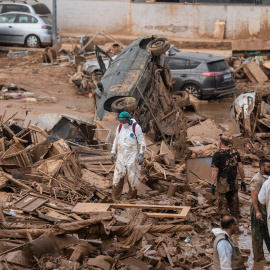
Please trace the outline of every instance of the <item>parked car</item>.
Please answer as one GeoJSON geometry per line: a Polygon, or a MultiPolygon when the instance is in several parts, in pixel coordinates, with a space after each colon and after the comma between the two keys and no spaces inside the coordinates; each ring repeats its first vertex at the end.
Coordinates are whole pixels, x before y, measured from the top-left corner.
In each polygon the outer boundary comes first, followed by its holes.
{"type": "Polygon", "coordinates": [[[197,97],[199,99],[207,99],[216,98],[233,93],[234,93],[235,82],[233,69],[229,67],[224,57],[207,54],[192,52],[182,52],[175,47],[171,47],[166,54],[166,60],[170,67],[173,80],[175,81],[174,86],[175,91],[186,91],[197,97]]]}
{"type": "Polygon", "coordinates": [[[0,43],[24,45],[29,48],[34,48],[42,46],[50,46],[52,43],[52,19],[47,16],[43,15],[37,15],[21,12],[8,12],[0,15],[0,43]]]}
{"type": "Polygon", "coordinates": [[[14,0],[10,1],[0,1],[0,14],[10,12],[24,12],[34,14],[45,15],[52,18],[52,16],[51,12],[48,7],[44,4],[37,1],[23,1],[14,0]]]}

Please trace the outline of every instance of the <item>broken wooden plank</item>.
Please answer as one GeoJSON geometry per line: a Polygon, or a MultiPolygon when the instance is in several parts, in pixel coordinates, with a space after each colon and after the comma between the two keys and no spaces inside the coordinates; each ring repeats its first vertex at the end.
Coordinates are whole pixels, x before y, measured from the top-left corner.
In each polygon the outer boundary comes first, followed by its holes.
{"type": "Polygon", "coordinates": [[[93,203],[77,203],[75,207],[73,208],[72,212],[75,213],[80,214],[101,213],[105,213],[109,212],[109,208],[117,208],[124,209],[129,208],[144,209],[159,210],[163,210],[167,211],[168,210],[180,211],[182,212],[176,214],[172,213],[150,213],[146,212],[145,214],[150,217],[155,217],[166,218],[164,217],[173,218],[186,218],[187,215],[191,207],[187,206],[182,206],[160,205],[152,205],[130,204],[115,204],[93,203]]]}
{"type": "Polygon", "coordinates": [[[165,251],[167,257],[171,266],[174,267],[174,265],[171,257],[167,248],[167,247],[163,242],[162,245],[165,251]]]}
{"type": "Polygon", "coordinates": [[[268,77],[266,75],[258,65],[253,61],[251,62],[243,65],[243,67],[244,71],[250,80],[255,83],[262,83],[268,80],[268,77]]]}
{"type": "Polygon", "coordinates": [[[186,218],[186,215],[188,214],[184,213],[182,215],[182,211],[180,214],[166,213],[155,213],[145,212],[145,213],[148,217],[157,218],[186,218]]]}
{"type": "Polygon", "coordinates": [[[17,201],[13,204],[13,207],[20,209],[21,209],[24,211],[29,212],[33,211],[38,208],[44,204],[49,200],[47,199],[41,198],[34,195],[29,195],[29,194],[25,196],[17,201]]]}
{"type": "Polygon", "coordinates": [[[174,154],[167,145],[163,140],[161,144],[159,156],[163,157],[163,159],[166,165],[170,166],[174,166],[175,164],[174,154]]]}
{"type": "Polygon", "coordinates": [[[105,161],[109,162],[107,161],[111,161],[111,156],[107,155],[108,156],[100,156],[88,157],[90,156],[85,157],[85,156],[80,158],[80,161],[85,162],[94,162],[92,161],[98,162],[99,165],[99,162],[105,161]]]}
{"type": "Polygon", "coordinates": [[[2,172],[1,171],[2,176],[3,176],[9,180],[23,187],[23,188],[31,190],[31,188],[29,186],[25,185],[18,180],[13,178],[13,177],[6,173],[2,172]]]}
{"type": "Polygon", "coordinates": [[[107,212],[111,205],[110,204],[100,203],[77,203],[73,209],[72,210],[73,213],[82,214],[89,214],[89,212],[107,212]]]}
{"type": "Polygon", "coordinates": [[[161,210],[171,210],[180,211],[184,208],[191,208],[187,206],[183,206],[167,205],[159,205],[135,204],[111,204],[111,207],[114,208],[119,208],[124,209],[128,208],[143,209],[161,210]]]}

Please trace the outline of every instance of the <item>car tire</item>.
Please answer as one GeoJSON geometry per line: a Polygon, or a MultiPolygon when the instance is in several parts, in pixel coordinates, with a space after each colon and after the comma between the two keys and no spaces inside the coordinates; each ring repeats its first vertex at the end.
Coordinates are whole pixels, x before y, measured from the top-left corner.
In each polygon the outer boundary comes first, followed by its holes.
{"type": "Polygon", "coordinates": [[[161,73],[161,76],[163,80],[165,86],[167,87],[171,87],[173,85],[173,81],[170,69],[168,63],[167,65],[166,61],[163,69],[161,73]]]}
{"type": "Polygon", "coordinates": [[[194,84],[188,84],[184,86],[182,90],[186,92],[187,92],[195,97],[200,100],[202,97],[201,89],[196,85],[194,84]]]}
{"type": "Polygon", "coordinates": [[[157,38],[148,43],[146,49],[151,52],[152,56],[159,56],[166,52],[170,47],[170,44],[166,38],[157,38]]]}
{"type": "Polygon", "coordinates": [[[39,38],[35,35],[30,35],[25,39],[25,43],[26,47],[31,48],[39,48],[40,46],[40,42],[39,38]]]}
{"type": "Polygon", "coordinates": [[[137,108],[137,102],[135,98],[131,97],[124,97],[116,100],[111,104],[111,110],[114,112],[120,113],[122,111],[134,112],[137,108]]]}

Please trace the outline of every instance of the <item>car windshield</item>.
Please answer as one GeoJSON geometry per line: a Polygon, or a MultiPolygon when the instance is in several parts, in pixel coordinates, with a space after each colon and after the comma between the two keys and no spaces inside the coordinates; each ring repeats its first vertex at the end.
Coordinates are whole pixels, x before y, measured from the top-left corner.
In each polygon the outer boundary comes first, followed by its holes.
{"type": "Polygon", "coordinates": [[[44,14],[49,14],[51,13],[49,9],[48,9],[46,5],[42,4],[36,4],[32,6],[36,13],[39,14],[43,15],[44,14]]]}
{"type": "Polygon", "coordinates": [[[41,19],[47,24],[51,24],[52,26],[52,18],[51,18],[47,16],[40,16],[41,19]]]}
{"type": "Polygon", "coordinates": [[[211,62],[207,64],[208,66],[209,71],[212,72],[223,71],[230,68],[229,67],[229,66],[225,60],[221,60],[219,61],[211,62]]]}

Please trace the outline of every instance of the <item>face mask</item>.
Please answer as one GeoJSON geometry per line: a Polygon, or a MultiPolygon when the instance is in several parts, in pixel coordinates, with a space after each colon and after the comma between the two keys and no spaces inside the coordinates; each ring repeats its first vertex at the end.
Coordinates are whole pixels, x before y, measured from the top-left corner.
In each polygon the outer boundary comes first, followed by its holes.
{"type": "Polygon", "coordinates": [[[126,123],[122,125],[124,126],[122,127],[127,128],[129,125],[130,124],[126,123]]]}

